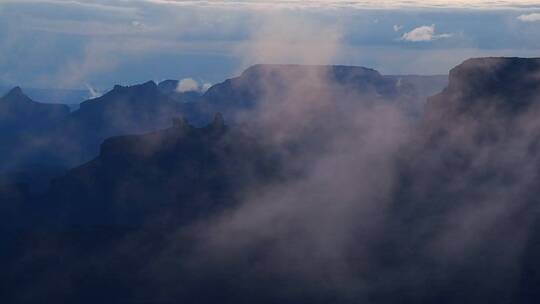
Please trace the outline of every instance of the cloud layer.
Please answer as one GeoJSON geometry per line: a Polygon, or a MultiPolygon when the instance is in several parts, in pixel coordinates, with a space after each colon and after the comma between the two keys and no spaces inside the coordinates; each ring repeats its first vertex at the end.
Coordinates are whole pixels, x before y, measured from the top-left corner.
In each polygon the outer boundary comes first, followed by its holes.
{"type": "Polygon", "coordinates": [[[534,38],[540,34],[540,28],[530,26],[537,17],[534,10],[530,9],[537,1],[330,1],[268,1],[186,1],[144,0],[132,1],[110,0],[83,1],[43,0],[0,1],[0,84],[7,86],[85,88],[85,83],[91,83],[99,91],[107,90],[117,83],[128,84],[140,83],[152,79],[180,79],[188,77],[216,82],[236,75],[252,63],[303,63],[320,64],[320,58],[305,55],[304,49],[319,50],[335,54],[330,63],[372,67],[384,73],[443,74],[456,64],[471,56],[534,56],[540,48],[540,41],[534,38]],[[272,27],[268,27],[265,18],[281,21],[272,27]],[[467,7],[476,9],[448,9],[448,7],[463,8],[467,7]],[[265,36],[253,37],[263,31],[265,36]],[[291,32],[304,32],[300,36],[291,32]],[[276,54],[273,50],[285,50],[276,54]]]}
{"type": "Polygon", "coordinates": [[[161,4],[172,4],[188,6],[192,6],[211,7],[211,6],[230,7],[248,6],[262,8],[274,7],[287,8],[398,8],[411,7],[434,8],[492,8],[494,7],[507,8],[540,7],[539,1],[527,0],[516,0],[512,1],[502,0],[497,1],[483,0],[406,0],[380,0],[376,1],[372,0],[363,1],[335,0],[313,0],[309,1],[303,0],[271,0],[231,1],[219,0],[201,1],[167,0],[146,0],[147,2],[161,4]]]}

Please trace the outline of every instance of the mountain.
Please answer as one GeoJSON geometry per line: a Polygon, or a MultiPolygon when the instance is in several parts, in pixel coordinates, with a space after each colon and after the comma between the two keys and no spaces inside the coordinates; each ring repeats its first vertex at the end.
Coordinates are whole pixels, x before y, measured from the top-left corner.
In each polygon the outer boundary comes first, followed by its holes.
{"type": "MultiPolygon", "coordinates": [[[[81,103],[80,108],[72,113],[64,123],[56,136],[79,150],[69,153],[78,157],[72,164],[80,163],[97,155],[101,143],[107,138],[113,136],[132,134],[140,134],[165,128],[170,125],[173,118],[180,115],[191,117],[198,115],[189,106],[178,102],[163,93],[152,80],[143,84],[126,87],[117,86],[99,98],[91,99],[81,103]]],[[[66,149],[70,149],[69,145],[66,149]]]]}
{"type": "MultiPolygon", "coordinates": [[[[83,101],[89,98],[91,96],[87,90],[67,89],[39,88],[24,87],[23,89],[26,94],[31,98],[35,100],[39,100],[46,103],[61,104],[69,105],[73,107],[83,101]]],[[[6,94],[11,88],[7,86],[0,85],[0,94],[6,94]]]]}
{"type": "MultiPolygon", "coordinates": [[[[297,98],[312,97],[317,90],[323,90],[328,99],[344,104],[348,99],[357,102],[388,102],[401,103],[408,108],[414,108],[416,114],[420,112],[424,97],[416,87],[418,82],[403,80],[411,77],[401,78],[383,76],[374,70],[358,67],[336,66],[258,65],[246,69],[240,76],[216,85],[203,94],[196,92],[177,92],[178,80],[167,80],[156,84],[150,81],[143,84],[125,87],[117,86],[99,98],[90,99],[81,103],[79,108],[71,113],[67,112],[66,106],[56,105],[49,105],[39,108],[17,88],[3,98],[20,101],[2,103],[24,105],[24,110],[19,111],[10,105],[10,110],[0,109],[1,113],[8,113],[6,117],[0,118],[0,123],[5,125],[5,131],[0,133],[0,139],[11,136],[9,129],[22,129],[26,123],[10,126],[10,121],[30,122],[40,128],[30,128],[26,136],[36,139],[22,143],[4,145],[5,155],[17,150],[18,161],[12,161],[15,156],[4,157],[0,164],[0,168],[15,170],[41,165],[49,167],[68,168],[82,163],[96,156],[102,141],[111,136],[143,133],[157,130],[168,126],[172,118],[179,115],[184,117],[197,126],[202,126],[209,122],[215,113],[220,112],[233,123],[239,123],[254,115],[249,113],[268,105],[266,101],[291,95],[290,88],[301,88],[302,92],[294,92],[297,98]],[[29,147],[28,142],[39,144],[39,149],[34,148],[35,144],[29,147]],[[43,116],[39,109],[49,109],[43,116]],[[50,124],[55,125],[51,132],[50,124]],[[298,82],[297,86],[290,85],[298,82]]],[[[431,83],[430,77],[424,77],[423,84],[431,83]]]]}
{"type": "Polygon", "coordinates": [[[454,303],[463,299],[472,302],[513,303],[535,303],[540,295],[536,287],[540,281],[540,265],[533,256],[539,255],[540,223],[539,210],[540,160],[538,156],[540,140],[540,126],[537,122],[540,106],[540,60],[535,58],[477,58],[468,60],[451,70],[448,87],[438,94],[428,99],[424,116],[415,133],[414,139],[402,156],[399,187],[397,188],[391,224],[386,233],[398,235],[393,241],[403,260],[413,260],[419,256],[435,256],[441,263],[430,266],[431,280],[439,280],[431,295],[412,299],[419,302],[454,303]],[[474,291],[460,288],[471,284],[476,286],[474,291]],[[401,231],[406,226],[406,237],[401,231]],[[513,282],[513,287],[508,287],[508,282],[513,282]]]}
{"type": "MultiPolygon", "coordinates": [[[[11,217],[1,223],[6,227],[0,235],[4,244],[10,244],[0,255],[0,262],[7,276],[0,276],[0,285],[6,287],[0,299],[16,302],[25,299],[31,302],[36,301],[37,294],[53,299],[89,303],[97,301],[154,301],[159,288],[156,281],[137,273],[149,259],[160,259],[158,247],[167,246],[167,239],[180,229],[198,221],[215,216],[239,203],[243,193],[258,184],[272,183],[279,178],[280,163],[258,140],[241,128],[226,125],[219,113],[208,126],[195,128],[181,118],[174,119],[172,127],[146,134],[114,137],[103,142],[98,157],[54,180],[49,190],[41,195],[26,195],[24,190],[15,186],[6,190],[0,189],[0,207],[11,217]],[[42,278],[59,273],[69,275],[70,289],[51,286],[39,291],[44,282],[42,278]],[[119,248],[131,242],[149,242],[148,256],[119,248]],[[127,290],[137,281],[148,286],[130,295],[127,290]],[[100,260],[98,270],[86,267],[90,260],[100,260]],[[26,263],[18,258],[32,252],[33,256],[26,263]],[[49,249],[38,252],[41,245],[49,249]],[[55,266],[58,257],[63,261],[55,266]],[[117,256],[115,246],[122,257],[117,256]],[[29,266],[22,270],[21,264],[29,266]]],[[[195,287],[200,281],[183,275],[185,288],[195,287]]],[[[182,299],[202,300],[197,294],[190,291],[182,299]]],[[[174,300],[176,296],[165,296],[164,301],[174,300]]],[[[60,283],[54,278],[50,278],[51,282],[60,283]]]]}
{"type": "MultiPolygon", "coordinates": [[[[9,212],[8,224],[28,224],[0,235],[3,245],[0,262],[5,275],[0,277],[5,302],[38,302],[44,298],[50,301],[82,303],[108,302],[219,303],[356,303],[365,301],[380,303],[538,303],[540,279],[540,223],[538,199],[540,195],[540,145],[538,59],[480,58],[466,61],[451,71],[447,89],[429,99],[420,119],[406,132],[407,138],[392,135],[405,125],[385,129],[396,121],[395,111],[355,111],[348,115],[329,113],[327,107],[299,128],[305,132],[292,133],[285,143],[269,140],[275,130],[258,129],[269,125],[227,124],[219,114],[206,127],[194,127],[181,118],[171,118],[174,126],[138,135],[115,136],[102,142],[97,157],[55,179],[50,188],[42,194],[30,194],[19,184],[0,191],[2,207],[9,212]],[[386,151],[396,141],[401,141],[394,151],[386,151]]],[[[286,93],[299,93],[299,101],[311,101],[331,87],[333,97],[373,97],[390,104],[416,93],[370,70],[335,69],[330,75],[340,83],[310,82],[327,78],[328,69],[259,67],[213,88],[204,104],[250,109],[261,98],[285,98],[285,102],[297,101],[286,93]],[[364,87],[360,92],[350,92],[351,87],[364,87]],[[324,88],[303,96],[320,85],[324,88]],[[304,79],[307,83],[295,91],[304,79]]],[[[139,104],[153,108],[152,100],[170,104],[152,83],[137,87],[115,88],[108,97],[83,105],[76,119],[90,125],[93,113],[99,118],[124,105],[139,104]]],[[[108,123],[98,132],[129,130],[108,123]]],[[[272,128],[294,123],[279,115],[272,128]]],[[[129,113],[130,120],[152,121],[129,113]]],[[[295,118],[313,115],[308,110],[295,118]]]]}
{"type": "Polygon", "coordinates": [[[270,96],[279,98],[279,94],[288,94],[282,90],[292,87],[291,84],[297,83],[302,86],[310,86],[314,88],[324,85],[330,90],[349,90],[354,93],[364,96],[370,95],[390,99],[394,99],[411,93],[413,89],[409,86],[398,87],[396,80],[384,77],[374,70],[361,67],[337,66],[314,66],[292,65],[256,65],[247,69],[238,77],[227,80],[210,88],[202,97],[205,102],[224,111],[251,108],[270,96]]]}
{"type": "Polygon", "coordinates": [[[196,102],[201,100],[202,93],[198,91],[193,91],[179,92],[178,90],[179,82],[181,81],[175,80],[165,80],[158,83],[158,88],[161,92],[177,102],[196,102]]]}
{"type": "Polygon", "coordinates": [[[443,108],[443,102],[447,106],[446,110],[457,112],[473,111],[487,107],[503,108],[508,111],[519,111],[537,103],[540,91],[537,74],[540,67],[540,59],[514,58],[480,58],[468,60],[450,71],[448,87],[439,94],[431,98],[430,104],[435,104],[443,108]]]}
{"type": "Polygon", "coordinates": [[[5,156],[0,163],[0,171],[25,170],[29,167],[42,166],[64,168],[75,166],[89,160],[97,155],[100,143],[107,138],[113,136],[144,133],[164,128],[169,125],[172,119],[178,115],[192,116],[194,122],[201,121],[194,106],[174,99],[179,96],[170,96],[162,92],[155,83],[151,81],[143,84],[127,87],[117,86],[102,96],[82,102],[78,110],[71,112],[66,105],[36,103],[22,93],[21,88],[15,88],[0,100],[0,142],[3,142],[0,153],[5,156]]]}
{"type": "Polygon", "coordinates": [[[39,103],[34,101],[24,94],[19,87],[15,87],[2,97],[0,99],[0,126],[1,130],[8,128],[13,128],[17,129],[22,128],[39,128],[48,127],[54,123],[66,117],[69,113],[69,108],[63,105],[39,103]]]}
{"type": "Polygon", "coordinates": [[[219,113],[207,127],[195,128],[179,117],[175,119],[173,127],[147,134],[113,137],[105,140],[101,146],[99,156],[86,164],[71,170],[65,175],[53,181],[51,188],[42,201],[49,201],[48,208],[58,208],[60,213],[66,213],[68,223],[77,224],[88,223],[126,226],[143,224],[144,220],[163,212],[170,220],[179,221],[193,220],[198,213],[207,216],[215,209],[225,208],[234,201],[234,192],[259,180],[267,180],[278,170],[276,165],[256,140],[240,129],[226,127],[222,117],[219,113]]]}
{"type": "Polygon", "coordinates": [[[49,144],[48,139],[48,135],[65,119],[69,116],[70,111],[68,107],[64,105],[39,103],[34,101],[24,94],[20,88],[16,87],[0,98],[0,159],[0,171],[26,166],[32,163],[46,163],[55,156],[46,153],[42,153],[44,148],[49,144]]]}
{"type": "Polygon", "coordinates": [[[136,133],[160,129],[169,124],[172,118],[178,110],[177,104],[162,94],[158,89],[157,85],[152,80],[143,84],[128,87],[124,87],[117,85],[110,91],[100,97],[82,102],[79,109],[70,115],[68,125],[73,123],[85,130],[89,130],[102,136],[107,137],[121,134],[125,132],[136,133]]]}

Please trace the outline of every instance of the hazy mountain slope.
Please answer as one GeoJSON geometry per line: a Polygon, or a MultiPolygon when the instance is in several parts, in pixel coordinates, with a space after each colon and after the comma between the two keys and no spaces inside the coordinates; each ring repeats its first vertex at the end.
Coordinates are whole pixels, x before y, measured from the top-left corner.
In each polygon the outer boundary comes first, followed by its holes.
{"type": "MultiPolygon", "coordinates": [[[[177,119],[174,127],[144,135],[115,137],[105,141],[97,158],[57,179],[45,195],[31,199],[27,206],[37,211],[33,221],[40,233],[29,231],[9,237],[18,245],[6,253],[5,270],[21,284],[6,282],[8,299],[41,298],[86,302],[145,301],[215,303],[355,303],[366,300],[382,303],[536,303],[538,299],[539,210],[538,107],[537,59],[492,58],[468,60],[451,71],[448,88],[431,98],[419,125],[400,124],[393,108],[347,107],[331,113],[325,103],[318,113],[300,112],[294,119],[307,118],[308,124],[277,118],[276,125],[267,123],[226,127],[219,116],[206,128],[194,128],[177,119]],[[269,138],[287,124],[287,140],[269,138]],[[18,265],[32,265],[32,276],[18,265]],[[69,225],[50,231],[51,224],[69,225]],[[32,256],[19,261],[16,256],[32,256]]],[[[316,102],[320,92],[297,99],[282,93],[295,92],[278,78],[271,87],[284,86],[277,94],[289,102],[316,102]]],[[[369,94],[392,96],[394,88],[369,86],[369,94]]],[[[309,83],[303,93],[314,89],[309,83]]],[[[21,192],[7,192],[13,197],[21,192]]]]}
{"type": "Polygon", "coordinates": [[[97,158],[86,164],[72,170],[66,175],[54,181],[50,190],[45,197],[52,208],[58,208],[61,213],[65,212],[69,223],[78,224],[86,223],[93,224],[139,225],[154,216],[162,215],[173,221],[193,220],[199,212],[206,216],[217,208],[223,208],[235,201],[234,194],[247,182],[254,182],[259,179],[270,178],[272,163],[266,152],[260,147],[255,139],[249,137],[240,130],[230,129],[224,125],[222,118],[218,115],[211,124],[203,128],[195,128],[180,119],[176,119],[174,127],[140,136],[124,136],[107,139],[101,146],[101,152],[97,158]]]}
{"type": "MultiPolygon", "coordinates": [[[[25,161],[40,164],[47,164],[40,161],[40,153],[46,155],[54,154],[56,162],[59,166],[69,167],[77,165],[92,158],[98,153],[99,147],[103,140],[111,136],[142,133],[163,128],[169,125],[173,117],[181,112],[178,104],[160,93],[155,83],[149,82],[144,84],[131,87],[124,87],[118,86],[103,96],[83,102],[77,111],[70,113],[66,106],[58,106],[65,110],[63,116],[54,118],[54,128],[46,128],[37,132],[32,131],[29,135],[38,136],[43,144],[43,149],[34,151],[29,148],[16,146],[10,150],[21,150],[32,154],[25,161]]],[[[6,136],[7,131],[1,135],[6,136]]]]}
{"type": "MultiPolygon", "coordinates": [[[[427,279],[437,283],[431,287],[431,292],[413,296],[413,301],[445,303],[467,302],[518,303],[533,303],[538,300],[538,292],[532,286],[538,283],[539,265],[532,256],[540,254],[537,244],[540,240],[539,220],[540,202],[540,161],[539,157],[540,129],[537,118],[540,113],[540,79],[536,78],[540,70],[540,59],[502,58],[479,58],[465,61],[450,72],[449,85],[443,92],[429,99],[422,124],[418,128],[414,139],[402,160],[401,183],[396,194],[392,219],[388,233],[396,235],[395,247],[404,260],[416,260],[419,264],[428,259],[435,264],[422,271],[427,279]],[[474,291],[463,287],[475,285],[474,291]]],[[[412,264],[401,266],[413,285],[419,274],[414,268],[421,266],[412,264]]]]}
{"type": "MultiPolygon", "coordinates": [[[[127,87],[117,86],[102,96],[82,102],[79,109],[67,115],[65,106],[55,106],[63,112],[54,116],[46,115],[49,122],[54,121],[54,129],[47,127],[25,130],[25,136],[33,139],[9,145],[3,145],[6,155],[11,153],[11,157],[4,157],[0,164],[7,170],[25,170],[29,167],[41,166],[66,168],[80,164],[96,156],[102,141],[111,136],[143,133],[160,129],[169,125],[172,118],[180,114],[195,125],[200,126],[209,122],[215,113],[222,112],[229,121],[235,123],[257,120],[261,111],[266,111],[264,107],[274,107],[273,101],[289,102],[284,97],[293,96],[297,99],[320,99],[320,95],[333,102],[337,108],[350,102],[365,103],[393,103],[400,104],[409,111],[415,114],[421,112],[424,97],[416,87],[418,81],[406,81],[391,77],[382,76],[374,70],[358,67],[330,66],[258,65],[247,69],[242,75],[214,86],[203,95],[197,92],[177,92],[178,81],[172,80],[164,81],[157,85],[153,82],[127,87]],[[297,86],[301,91],[293,92],[297,86]],[[14,162],[15,156],[21,161],[14,162]]],[[[28,117],[19,112],[11,112],[10,117],[24,121],[33,121],[28,125],[37,124],[44,118],[28,117]]],[[[10,126],[0,136],[8,138],[12,132],[6,131],[10,126]]],[[[8,117],[0,118],[4,125],[9,124],[8,117]]],[[[22,104],[28,104],[23,97],[19,96],[22,104]]],[[[430,83],[429,76],[424,83],[430,83]]],[[[12,99],[20,95],[14,93],[12,99]]],[[[19,140],[25,137],[16,136],[19,140]]]]}
{"type": "Polygon", "coordinates": [[[58,125],[60,123],[69,116],[69,108],[64,105],[38,103],[32,100],[23,93],[19,87],[13,89],[7,94],[0,99],[0,156],[2,160],[0,162],[0,171],[36,164],[46,165],[54,161],[55,156],[43,150],[49,145],[48,137],[58,125]]]}
{"type": "Polygon", "coordinates": [[[203,96],[203,101],[209,105],[228,112],[253,108],[258,104],[273,98],[280,98],[287,94],[292,84],[296,83],[300,86],[311,86],[316,89],[322,84],[327,85],[326,89],[335,94],[336,99],[342,97],[343,91],[348,91],[347,97],[355,96],[360,99],[369,97],[374,98],[393,99],[410,97],[414,90],[411,86],[405,85],[401,87],[397,86],[397,81],[384,77],[374,70],[361,67],[333,66],[271,65],[256,65],[247,69],[238,77],[227,80],[210,88],[203,96]]]}

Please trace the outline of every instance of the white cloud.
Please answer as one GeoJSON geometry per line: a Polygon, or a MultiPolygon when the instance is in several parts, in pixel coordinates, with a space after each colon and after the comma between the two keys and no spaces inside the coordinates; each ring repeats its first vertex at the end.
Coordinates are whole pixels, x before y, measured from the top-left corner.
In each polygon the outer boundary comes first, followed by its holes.
{"type": "Polygon", "coordinates": [[[431,41],[444,38],[448,38],[452,36],[452,34],[436,34],[435,24],[429,26],[426,25],[418,27],[404,34],[401,38],[401,40],[413,42],[424,42],[431,41]]]}
{"type": "Polygon", "coordinates": [[[89,84],[87,82],[85,85],[89,93],[90,98],[92,99],[97,98],[103,95],[89,84]]]}
{"type": "Polygon", "coordinates": [[[199,83],[195,80],[192,78],[185,78],[179,81],[179,82],[176,90],[181,93],[194,91],[198,91],[200,90],[199,83]]]}
{"type": "Polygon", "coordinates": [[[519,20],[523,22],[539,22],[540,20],[540,13],[532,13],[530,14],[524,14],[517,17],[518,19],[519,20]]]}
{"type": "Polygon", "coordinates": [[[393,28],[394,31],[397,32],[401,30],[402,28],[403,30],[403,26],[401,25],[394,25],[393,28]]]}
{"type": "Polygon", "coordinates": [[[206,83],[202,84],[201,88],[201,92],[205,93],[203,92],[205,92],[212,87],[212,84],[210,83],[206,83]]]}
{"type": "Polygon", "coordinates": [[[176,91],[181,93],[190,92],[198,92],[203,93],[207,91],[212,85],[211,83],[201,83],[196,80],[192,78],[185,78],[181,80],[180,80],[176,89],[176,91]]]}

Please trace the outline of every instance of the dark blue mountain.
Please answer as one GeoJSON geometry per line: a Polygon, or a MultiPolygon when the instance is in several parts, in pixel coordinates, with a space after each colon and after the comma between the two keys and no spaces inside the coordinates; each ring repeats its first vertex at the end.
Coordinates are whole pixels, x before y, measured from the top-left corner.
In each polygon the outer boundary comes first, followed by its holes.
{"type": "MultiPolygon", "coordinates": [[[[80,103],[90,97],[90,93],[86,90],[72,89],[62,89],[42,88],[22,87],[23,91],[33,100],[38,100],[45,103],[62,104],[68,105],[71,107],[76,107],[80,103]]],[[[0,85],[0,95],[6,94],[12,87],[0,85]]]]}
{"type": "Polygon", "coordinates": [[[201,128],[195,128],[181,118],[176,118],[172,127],[146,134],[114,137],[105,140],[101,146],[99,156],[86,164],[71,170],[66,175],[54,180],[50,189],[40,201],[48,201],[48,208],[58,209],[58,214],[65,214],[65,218],[57,218],[63,222],[78,225],[84,224],[91,225],[101,224],[123,226],[139,226],[147,220],[158,215],[173,221],[174,223],[192,221],[198,216],[207,216],[215,209],[222,209],[234,203],[234,194],[241,191],[243,187],[259,179],[267,181],[279,171],[277,165],[257,140],[241,129],[225,126],[222,116],[218,114],[210,124],[201,128]]]}
{"type": "MultiPolygon", "coordinates": [[[[366,200],[346,202],[346,206],[359,206],[361,213],[349,215],[354,221],[358,216],[358,229],[324,230],[333,236],[349,240],[342,249],[347,254],[327,259],[305,245],[320,236],[306,231],[287,230],[278,237],[273,232],[282,231],[291,214],[287,211],[263,224],[255,218],[240,218],[231,209],[248,193],[257,199],[260,188],[272,193],[276,184],[304,186],[289,200],[254,211],[271,213],[276,206],[290,212],[305,205],[302,215],[309,219],[321,197],[327,206],[340,203],[332,200],[324,201],[325,194],[303,183],[305,174],[317,164],[308,159],[288,155],[310,155],[300,135],[286,146],[273,146],[250,125],[226,124],[220,114],[206,127],[195,128],[182,119],[173,119],[174,126],[144,134],[113,137],[102,142],[97,157],[57,178],[47,192],[32,195],[20,184],[1,190],[3,206],[12,215],[2,223],[25,224],[23,229],[4,229],[1,244],[8,244],[0,254],[4,276],[0,276],[4,302],[32,302],[119,303],[356,303],[365,301],[377,303],[537,303],[539,299],[540,247],[540,180],[539,72],[539,59],[483,58],[466,61],[451,71],[448,87],[430,99],[410,139],[389,166],[396,167],[390,194],[373,218],[362,216],[366,200]],[[225,249],[243,247],[235,260],[200,244],[199,231],[209,229],[192,223],[216,217],[233,222],[235,229],[205,236],[216,239],[225,249]],[[323,262],[294,277],[297,265],[314,256],[323,262]],[[243,244],[243,233],[262,237],[258,244],[243,244]],[[277,252],[293,255],[293,260],[272,259],[277,252]],[[326,270],[337,264],[339,269],[337,278],[326,270]],[[376,231],[365,229],[373,220],[378,222],[376,231]],[[366,234],[375,236],[366,241],[366,234]]],[[[302,75],[307,69],[296,67],[287,73],[280,68],[256,67],[239,78],[222,83],[203,96],[202,102],[208,109],[256,107],[261,96],[279,96],[289,76],[302,75]]],[[[116,89],[102,99],[88,102],[71,120],[82,122],[82,131],[94,126],[96,134],[125,130],[137,126],[100,121],[104,126],[91,124],[93,120],[128,105],[157,109],[150,99],[172,107],[171,101],[158,93],[155,83],[116,89]]],[[[348,71],[337,68],[330,75],[340,83],[330,86],[340,93],[354,87],[364,88],[356,96],[375,96],[386,102],[399,102],[403,96],[414,96],[414,92],[369,70],[348,71]]],[[[340,170],[358,170],[354,155],[348,168],[323,167],[323,173],[333,174],[340,170]]],[[[133,112],[126,117],[151,125],[162,122],[133,112]]],[[[339,181],[355,189],[366,185],[364,179],[339,181]]],[[[336,222],[318,222],[308,227],[339,225],[344,218],[334,217],[336,222]]],[[[331,135],[315,133],[322,142],[331,135]]]]}
{"type": "Polygon", "coordinates": [[[49,143],[49,137],[63,120],[68,117],[70,111],[68,107],[64,105],[39,103],[32,100],[22,92],[20,88],[16,87],[0,99],[0,171],[21,168],[34,164],[41,164],[45,165],[53,160],[54,156],[45,151],[49,143]]]}

